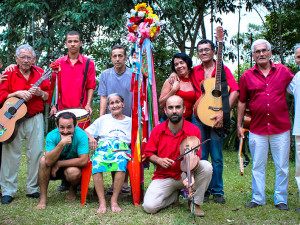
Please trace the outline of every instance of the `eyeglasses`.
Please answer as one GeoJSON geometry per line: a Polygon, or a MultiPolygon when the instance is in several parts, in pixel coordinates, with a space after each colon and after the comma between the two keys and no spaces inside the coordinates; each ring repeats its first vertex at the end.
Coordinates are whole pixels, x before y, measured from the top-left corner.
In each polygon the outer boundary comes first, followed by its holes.
{"type": "Polygon", "coordinates": [[[214,50],[209,48],[205,48],[203,49],[198,49],[198,51],[196,52],[201,53],[205,52],[206,53],[210,51],[210,50],[214,50]]]}
{"type": "Polygon", "coordinates": [[[260,50],[254,51],[255,54],[260,55],[262,52],[264,54],[270,50],[267,49],[264,49],[260,50]]]}
{"type": "Polygon", "coordinates": [[[35,57],[30,56],[26,56],[22,55],[17,57],[23,61],[26,59],[29,61],[30,61],[35,57]]]}

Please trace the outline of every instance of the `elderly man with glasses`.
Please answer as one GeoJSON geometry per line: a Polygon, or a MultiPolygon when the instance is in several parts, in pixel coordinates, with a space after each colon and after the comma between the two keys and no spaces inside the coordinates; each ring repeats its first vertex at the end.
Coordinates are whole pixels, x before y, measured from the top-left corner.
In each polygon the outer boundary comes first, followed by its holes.
{"type": "Polygon", "coordinates": [[[246,108],[246,104],[249,98],[249,107],[252,114],[252,118],[250,123],[249,144],[251,154],[253,159],[252,174],[252,200],[245,206],[249,208],[254,208],[266,204],[265,195],[265,168],[267,164],[268,151],[269,145],[272,153],[276,171],[275,179],[274,202],[275,206],[280,210],[289,210],[287,205],[289,173],[290,130],[291,126],[286,98],[286,89],[293,78],[293,73],[285,66],[281,64],[274,64],[270,59],[272,55],[271,46],[269,42],[262,39],[254,41],[251,47],[253,58],[256,63],[254,67],[245,71],[241,78],[239,83],[240,89],[240,96],[238,104],[238,117],[237,126],[239,138],[244,138],[242,124],[244,113],[246,108]]]}
{"type": "MultiPolygon", "coordinates": [[[[43,154],[44,136],[44,130],[43,113],[44,107],[43,103],[48,100],[50,84],[48,80],[44,81],[39,87],[32,87],[39,79],[43,73],[42,69],[32,65],[35,63],[36,57],[35,53],[32,47],[26,44],[17,48],[15,58],[17,64],[14,68],[14,71],[6,72],[7,78],[0,84],[0,104],[2,104],[9,98],[14,97],[25,100],[27,107],[27,113],[23,120],[20,124],[16,136],[12,142],[7,144],[3,144],[2,154],[3,160],[1,167],[0,183],[2,188],[2,204],[9,204],[13,200],[17,190],[17,182],[20,160],[22,153],[23,141],[26,140],[25,149],[25,153],[27,157],[27,164],[26,196],[30,198],[39,198],[40,196],[38,189],[38,171],[39,161],[43,154]]],[[[8,104],[15,104],[12,101],[8,104]]]]}

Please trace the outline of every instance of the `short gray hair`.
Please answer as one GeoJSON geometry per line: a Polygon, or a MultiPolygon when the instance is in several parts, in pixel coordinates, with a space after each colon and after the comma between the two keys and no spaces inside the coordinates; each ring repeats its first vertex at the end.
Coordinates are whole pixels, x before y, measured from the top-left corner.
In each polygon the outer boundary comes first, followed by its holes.
{"type": "Polygon", "coordinates": [[[300,48],[300,43],[297,43],[294,47],[294,55],[296,53],[296,49],[299,48],[300,48]]]}
{"type": "Polygon", "coordinates": [[[271,50],[271,44],[267,41],[263,39],[259,39],[255,41],[254,41],[251,46],[251,50],[253,54],[254,52],[254,47],[259,44],[266,44],[267,47],[270,52],[271,50]]]}
{"type": "Polygon", "coordinates": [[[22,44],[24,45],[19,46],[16,51],[16,56],[19,56],[20,50],[29,50],[33,52],[33,57],[37,56],[36,55],[34,50],[31,46],[27,44],[22,44]]]}
{"type": "Polygon", "coordinates": [[[118,96],[120,99],[122,103],[124,103],[124,99],[120,94],[116,93],[112,93],[108,95],[107,98],[107,107],[109,104],[109,99],[112,97],[118,96]]]}

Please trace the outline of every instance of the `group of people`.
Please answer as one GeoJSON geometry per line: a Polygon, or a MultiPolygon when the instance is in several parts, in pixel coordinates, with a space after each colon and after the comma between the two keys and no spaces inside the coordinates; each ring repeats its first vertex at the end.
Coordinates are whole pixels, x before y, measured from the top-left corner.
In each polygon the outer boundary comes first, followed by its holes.
{"type": "MultiPolygon", "coordinates": [[[[79,53],[82,43],[79,32],[72,31],[67,34],[65,44],[68,49],[68,54],[56,60],[62,70],[52,76],[51,82],[46,80],[38,87],[31,86],[41,77],[43,70],[34,65],[36,58],[33,48],[28,45],[21,45],[16,51],[15,59],[18,65],[9,66],[4,75],[0,75],[0,105],[13,96],[25,100],[28,112],[20,125],[16,136],[12,142],[3,144],[0,177],[0,183],[2,191],[2,204],[8,204],[12,202],[17,191],[17,179],[23,141],[26,140],[25,148],[28,168],[26,186],[26,197],[41,199],[36,209],[47,209],[47,192],[49,181],[60,179],[70,184],[66,200],[76,199],[76,191],[81,179],[81,168],[85,167],[89,159],[89,149],[94,150],[92,157],[92,174],[99,203],[98,214],[107,212],[104,187],[103,172],[112,172],[113,183],[108,191],[112,193],[110,209],[114,212],[119,212],[118,197],[121,192],[128,192],[128,182],[127,163],[131,158],[131,87],[132,71],[124,64],[127,60],[125,47],[116,44],[111,51],[111,60],[114,66],[101,74],[99,82],[100,110],[99,118],[92,123],[77,123],[76,115],[67,111],[59,114],[56,118],[57,128],[47,134],[44,154],[43,154],[44,132],[43,111],[45,102],[51,103],[50,115],[56,115],[58,110],[83,107],[88,113],[92,114],[91,106],[93,93],[96,88],[94,62],[79,53]]],[[[174,54],[171,64],[172,75],[164,82],[159,100],[160,107],[164,109],[161,121],[152,131],[144,152],[145,159],[156,165],[153,179],[145,194],[143,208],[148,213],[156,213],[161,209],[177,202],[180,190],[191,185],[195,191],[193,203],[189,206],[196,216],[205,216],[200,205],[213,199],[216,203],[225,204],[223,185],[223,145],[225,137],[223,111],[210,118],[214,122],[212,128],[201,122],[193,112],[196,101],[204,94],[202,84],[206,80],[216,76],[216,62],[214,58],[216,51],[214,43],[209,40],[201,40],[197,46],[197,54],[201,61],[201,65],[193,67],[191,58],[183,53],[174,54]],[[200,163],[192,172],[192,185],[188,181],[186,173],[181,170],[179,161],[174,160],[180,156],[180,143],[189,136],[195,136],[203,142],[210,139],[197,153],[200,163]],[[210,155],[211,164],[208,160],[210,155]]],[[[283,64],[275,64],[270,60],[272,53],[270,42],[260,39],[252,44],[251,50],[256,64],[243,74],[238,85],[229,68],[224,65],[224,72],[229,89],[228,102],[231,110],[238,100],[238,137],[243,138],[242,124],[247,102],[252,113],[250,126],[249,145],[253,160],[252,175],[252,199],[245,207],[253,208],[265,204],[265,168],[270,144],[276,170],[274,205],[281,210],[288,210],[287,201],[287,194],[289,171],[290,127],[288,108],[286,101],[286,92],[292,93],[295,98],[295,118],[293,134],[296,135],[296,180],[300,191],[300,150],[299,101],[300,72],[295,75],[283,64]]],[[[300,65],[300,45],[295,45],[295,63],[300,65]]]]}

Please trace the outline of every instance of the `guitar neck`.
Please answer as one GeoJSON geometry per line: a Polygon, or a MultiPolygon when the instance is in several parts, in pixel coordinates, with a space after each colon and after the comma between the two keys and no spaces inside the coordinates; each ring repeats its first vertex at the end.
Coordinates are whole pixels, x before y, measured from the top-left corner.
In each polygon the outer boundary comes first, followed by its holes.
{"type": "Polygon", "coordinates": [[[31,86],[34,87],[38,87],[48,76],[51,72],[51,70],[49,67],[42,75],[37,82],[33,85],[31,86]]]}
{"type": "Polygon", "coordinates": [[[222,54],[223,46],[223,42],[219,41],[218,44],[217,62],[216,68],[215,81],[215,89],[219,91],[221,91],[221,79],[222,63],[222,54]]]}

